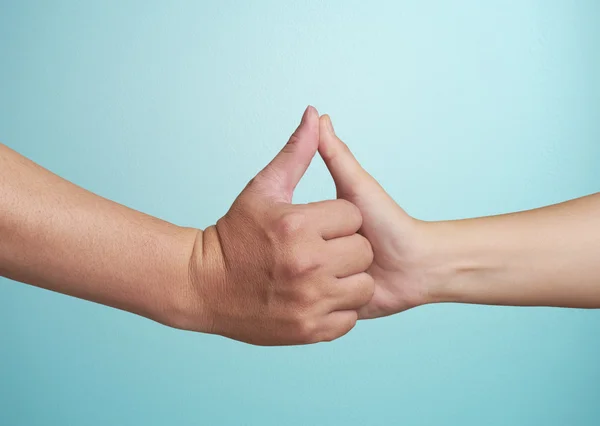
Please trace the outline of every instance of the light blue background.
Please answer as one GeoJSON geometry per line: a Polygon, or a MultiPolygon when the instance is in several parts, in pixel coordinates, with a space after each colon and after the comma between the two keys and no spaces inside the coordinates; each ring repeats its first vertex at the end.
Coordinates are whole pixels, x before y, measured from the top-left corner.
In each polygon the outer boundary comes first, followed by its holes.
{"type": "MultiPolygon", "coordinates": [[[[336,129],[363,163],[409,213],[423,219],[446,219],[491,214],[534,207],[600,191],[600,3],[596,1],[232,1],[16,1],[0,1],[0,140],[58,174],[104,196],[178,224],[205,227],[222,215],[247,181],[281,148],[309,102],[332,116],[336,129]]],[[[0,425],[483,425],[596,425],[600,423],[600,312],[537,308],[524,309],[450,305],[427,306],[385,319],[361,323],[350,335],[336,342],[305,347],[258,348],[217,337],[172,330],[130,314],[4,280],[0,282],[0,425]]],[[[321,161],[316,160],[298,189],[297,202],[333,197],[333,186],[321,161]]]]}

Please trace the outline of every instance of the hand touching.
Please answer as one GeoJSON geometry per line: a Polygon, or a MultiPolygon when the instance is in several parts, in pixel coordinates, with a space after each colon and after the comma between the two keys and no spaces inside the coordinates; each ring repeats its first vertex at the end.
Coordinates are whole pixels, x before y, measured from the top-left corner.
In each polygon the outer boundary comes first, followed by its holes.
{"type": "Polygon", "coordinates": [[[375,290],[372,300],[358,311],[361,318],[374,318],[389,315],[426,303],[429,297],[427,290],[429,272],[423,262],[425,257],[422,243],[424,236],[423,223],[414,219],[404,212],[371,175],[362,168],[346,145],[336,136],[329,116],[325,115],[320,118],[320,140],[319,151],[335,182],[338,198],[349,201],[358,207],[363,217],[363,222],[360,231],[371,243],[374,254],[374,262],[367,271],[375,280],[375,290]]]}
{"type": "Polygon", "coordinates": [[[0,276],[128,311],[180,328],[214,333],[261,345],[306,343],[335,339],[351,329],[357,319],[384,316],[429,302],[456,302],[509,305],[533,305],[596,308],[600,306],[598,286],[600,246],[597,232],[600,207],[600,193],[551,206],[512,214],[456,221],[422,222],[409,217],[359,164],[342,141],[335,136],[328,116],[319,119],[315,110],[309,107],[294,135],[273,161],[250,182],[223,218],[205,231],[180,227],[98,196],[71,183],[0,144],[0,193],[4,194],[0,212],[0,276]],[[336,183],[339,199],[304,205],[291,205],[293,190],[309,165],[318,148],[336,183]]]}
{"type": "Polygon", "coordinates": [[[337,187],[338,197],[350,201],[360,209],[364,220],[360,232],[369,239],[374,253],[374,262],[367,272],[375,279],[375,291],[372,300],[359,311],[359,318],[373,318],[393,314],[425,303],[448,302],[527,306],[554,306],[584,308],[598,308],[600,304],[598,255],[600,247],[597,230],[600,207],[600,193],[554,205],[522,212],[486,217],[453,221],[425,222],[413,219],[402,210],[360,165],[347,147],[335,134],[328,115],[320,118],[320,153],[328,167],[337,187]]]}
{"type": "Polygon", "coordinates": [[[372,249],[367,239],[356,233],[362,225],[360,210],[346,200],[332,200],[300,205],[291,204],[293,190],[305,172],[317,150],[319,142],[319,118],[315,108],[309,107],[304,114],[301,124],[280,153],[247,186],[235,201],[228,213],[213,226],[208,228],[196,242],[190,266],[190,272],[193,295],[190,300],[201,300],[192,309],[194,313],[184,327],[222,335],[238,340],[259,345],[298,344],[332,340],[345,334],[355,325],[358,310],[371,299],[374,289],[373,279],[365,272],[372,262],[372,249]]]}

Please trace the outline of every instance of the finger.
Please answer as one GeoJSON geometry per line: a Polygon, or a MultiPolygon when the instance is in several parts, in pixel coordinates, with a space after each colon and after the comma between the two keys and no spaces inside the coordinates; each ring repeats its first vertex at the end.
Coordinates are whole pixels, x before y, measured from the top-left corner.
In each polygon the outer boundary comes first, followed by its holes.
{"type": "Polygon", "coordinates": [[[312,223],[314,223],[323,239],[327,240],[351,235],[357,232],[360,228],[362,224],[362,216],[358,207],[348,201],[341,199],[335,200],[328,200],[306,204],[305,208],[312,223]]]}
{"type": "Polygon", "coordinates": [[[371,303],[368,303],[362,307],[357,311],[359,319],[363,320],[377,318],[382,317],[380,316],[390,315],[390,313],[382,313],[381,308],[377,309],[377,302],[374,300],[378,298],[379,294],[374,293],[372,300],[371,298],[371,303]]]}
{"type": "Polygon", "coordinates": [[[282,201],[291,202],[293,191],[309,166],[318,149],[319,132],[318,113],[314,107],[310,106],[304,112],[301,123],[282,150],[276,156],[255,178],[253,182],[274,197],[282,201]]]}
{"type": "Polygon", "coordinates": [[[343,336],[353,329],[358,319],[357,312],[353,310],[346,311],[339,311],[330,313],[324,321],[321,332],[317,336],[318,341],[325,342],[330,342],[343,336]]]}
{"type": "Polygon", "coordinates": [[[353,234],[353,235],[330,240],[326,242],[326,252],[328,256],[328,266],[333,273],[338,278],[342,278],[357,274],[366,271],[371,265],[373,261],[373,251],[370,243],[365,237],[359,234],[353,234]]]}
{"type": "Polygon", "coordinates": [[[332,312],[336,311],[351,310],[358,310],[369,302],[373,295],[375,287],[373,278],[366,272],[365,272],[343,278],[339,278],[335,284],[330,288],[329,295],[332,301],[332,312]]]}
{"type": "Polygon", "coordinates": [[[351,198],[365,191],[380,191],[381,187],[373,177],[363,169],[346,144],[337,137],[333,129],[330,117],[324,114],[319,121],[319,152],[331,174],[336,185],[339,198],[351,198]]]}

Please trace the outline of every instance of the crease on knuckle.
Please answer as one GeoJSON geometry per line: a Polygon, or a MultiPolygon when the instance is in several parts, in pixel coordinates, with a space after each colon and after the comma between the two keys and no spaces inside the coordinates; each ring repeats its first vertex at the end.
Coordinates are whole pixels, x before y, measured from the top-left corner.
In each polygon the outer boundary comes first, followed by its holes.
{"type": "Polygon", "coordinates": [[[288,141],[284,146],[282,149],[282,152],[289,153],[294,153],[297,148],[298,143],[300,140],[300,138],[296,132],[294,132],[290,137],[288,141]]]}

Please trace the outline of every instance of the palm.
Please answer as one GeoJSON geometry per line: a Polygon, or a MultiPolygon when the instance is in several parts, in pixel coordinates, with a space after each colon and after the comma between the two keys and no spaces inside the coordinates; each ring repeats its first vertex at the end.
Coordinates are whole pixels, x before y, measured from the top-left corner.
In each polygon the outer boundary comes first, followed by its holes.
{"type": "Polygon", "coordinates": [[[360,311],[361,318],[374,318],[393,314],[419,305],[422,298],[419,271],[416,267],[417,259],[417,222],[409,216],[379,187],[381,192],[377,194],[372,192],[365,197],[351,197],[350,201],[356,204],[363,214],[363,225],[360,232],[371,242],[374,253],[374,259],[373,263],[367,272],[374,278],[376,286],[372,300],[360,311]]]}
{"type": "Polygon", "coordinates": [[[424,303],[426,299],[423,272],[419,259],[423,258],[420,248],[423,233],[421,223],[408,215],[401,209],[372,176],[361,167],[345,144],[336,136],[328,116],[324,115],[320,121],[320,140],[319,151],[335,182],[339,198],[347,199],[359,208],[363,217],[363,223],[360,232],[370,241],[374,254],[374,261],[367,272],[374,278],[376,286],[374,294],[370,302],[359,311],[359,316],[366,319],[390,315],[424,303]]]}

